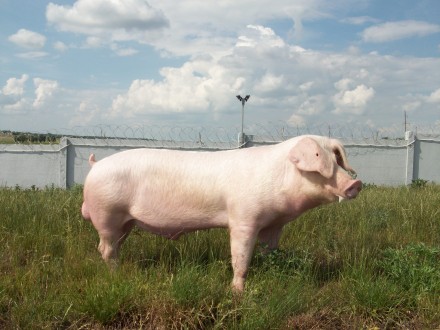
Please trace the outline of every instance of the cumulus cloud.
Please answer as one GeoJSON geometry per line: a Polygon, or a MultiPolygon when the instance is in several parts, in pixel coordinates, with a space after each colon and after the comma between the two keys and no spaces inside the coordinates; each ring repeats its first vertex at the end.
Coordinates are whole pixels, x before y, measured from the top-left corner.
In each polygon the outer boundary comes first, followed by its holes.
{"type": "Polygon", "coordinates": [[[308,97],[299,107],[297,113],[304,115],[310,116],[313,115],[317,115],[321,113],[325,110],[326,106],[325,97],[322,95],[313,95],[315,96],[308,97]]]}
{"type": "Polygon", "coordinates": [[[260,40],[264,40],[267,45],[271,47],[283,47],[285,44],[283,40],[278,36],[275,33],[271,28],[266,27],[259,25],[247,25],[246,35],[238,36],[238,42],[236,43],[236,47],[249,47],[253,48],[260,44],[260,40]]]}
{"type": "Polygon", "coordinates": [[[28,74],[24,74],[20,77],[22,78],[17,78],[13,77],[8,79],[5,86],[2,89],[2,94],[5,95],[14,95],[19,96],[23,95],[25,86],[25,84],[29,78],[28,74]]]}
{"type": "Polygon", "coordinates": [[[431,100],[436,100],[437,95],[431,87],[438,84],[438,78],[431,74],[432,68],[440,65],[440,59],[399,58],[374,54],[317,52],[284,42],[273,30],[261,26],[251,25],[242,31],[230,51],[220,56],[201,56],[188,59],[182,66],[162,68],[160,80],[144,79],[134,80],[128,89],[114,97],[111,107],[112,118],[135,118],[140,115],[157,114],[195,113],[204,114],[216,113],[223,117],[235,115],[235,109],[239,108],[235,95],[240,94],[250,94],[251,98],[246,107],[248,114],[247,121],[260,122],[266,120],[269,112],[273,120],[282,120],[295,125],[303,125],[308,123],[340,120],[342,114],[353,120],[359,114],[375,114],[380,118],[400,118],[402,110],[405,106],[414,111],[434,111],[426,100],[429,95],[431,100]],[[424,98],[409,98],[405,96],[414,91],[414,85],[425,94],[424,98]],[[421,103],[414,102],[421,99],[421,103]]]}
{"type": "Polygon", "coordinates": [[[432,103],[440,103],[440,88],[431,93],[427,99],[427,102],[432,103]]]}
{"type": "MultiPolygon", "coordinates": [[[[180,2],[156,0],[143,1],[131,0],[125,1],[79,0],[70,5],[48,5],[46,15],[49,23],[58,30],[83,35],[82,46],[92,48],[107,47],[120,57],[136,54],[136,42],[150,44],[163,54],[187,56],[175,62],[185,63],[163,68],[158,79],[138,76],[122,90],[113,91],[100,99],[90,97],[76,96],[75,100],[61,100],[76,112],[78,123],[83,119],[87,122],[102,120],[106,109],[113,116],[104,118],[110,121],[137,120],[153,113],[157,119],[158,114],[175,118],[195,118],[176,114],[198,113],[197,120],[209,113],[218,113],[222,116],[235,116],[241,106],[235,98],[236,94],[252,94],[246,108],[246,121],[260,122],[268,119],[287,121],[294,126],[316,121],[331,121],[344,115],[369,114],[376,111],[391,118],[405,107],[414,111],[424,110],[427,104],[432,108],[436,106],[438,79],[432,75],[432,68],[440,65],[440,59],[395,58],[372,53],[364,55],[359,48],[337,53],[306,49],[288,39],[281,38],[274,30],[258,24],[281,18],[291,22],[294,34],[299,40],[306,27],[305,21],[331,15],[333,3],[320,0],[281,0],[275,7],[268,1],[262,0],[257,7],[245,1],[228,2],[227,24],[225,24],[225,3],[189,0],[180,2]],[[404,97],[412,91],[419,94],[419,98],[404,97]],[[243,16],[251,24],[243,27],[243,16]],[[384,108],[375,108],[378,99],[384,108]],[[126,44],[121,41],[135,41],[126,44]]],[[[52,98],[60,98],[60,86],[53,87],[53,91],[35,83],[35,96],[29,90],[29,104],[40,108],[52,98]]],[[[355,17],[345,21],[348,24],[380,23],[371,17],[355,17]]],[[[364,41],[377,42],[381,33],[366,29],[364,41]]],[[[422,29],[413,28],[399,36],[423,35],[422,29]]],[[[62,51],[73,45],[58,44],[56,49],[62,51]]],[[[387,33],[387,25],[379,24],[373,26],[387,33]]],[[[80,90],[71,92],[71,97],[86,93],[80,90]]],[[[383,40],[395,40],[396,34],[385,36],[383,40]]]]}
{"type": "Polygon", "coordinates": [[[421,100],[414,100],[412,101],[411,101],[404,103],[402,108],[403,108],[404,111],[410,112],[414,111],[419,108],[422,104],[421,100]]]}
{"type": "Polygon", "coordinates": [[[218,65],[207,60],[202,59],[186,63],[180,68],[165,68],[160,71],[164,81],[157,82],[150,80],[134,80],[127,93],[118,95],[113,102],[112,107],[112,113],[127,116],[142,113],[168,113],[191,112],[205,112],[211,110],[215,110],[224,106],[226,100],[236,91],[232,88],[236,82],[224,80],[225,69],[218,65]]]}
{"type": "Polygon", "coordinates": [[[22,112],[24,108],[28,107],[28,102],[25,96],[25,85],[29,78],[28,74],[24,74],[19,78],[13,77],[8,79],[4,87],[0,91],[0,112],[9,113],[17,113],[22,112]]]}
{"type": "Polygon", "coordinates": [[[297,115],[298,114],[293,114],[287,121],[287,122],[290,126],[297,127],[302,127],[306,126],[306,122],[303,116],[297,115]]]}
{"type": "Polygon", "coordinates": [[[21,47],[31,49],[39,49],[43,48],[46,42],[46,37],[36,32],[31,31],[26,29],[20,29],[14,34],[10,36],[9,36],[8,40],[21,47]]]}
{"type": "MultiPolygon", "coordinates": [[[[188,0],[184,1],[142,0],[78,0],[71,5],[61,5],[50,3],[46,9],[47,22],[61,31],[83,34],[87,37],[99,38],[99,42],[93,45],[108,46],[113,42],[134,41],[143,44],[150,44],[164,54],[183,56],[191,56],[203,54],[207,52],[215,56],[219,52],[222,56],[231,49],[236,41],[236,33],[243,29],[243,16],[249,22],[256,26],[260,22],[282,19],[291,21],[293,34],[300,40],[303,30],[303,22],[326,16],[343,8],[346,4],[329,2],[325,0],[280,0],[275,7],[272,0],[260,0],[257,6],[254,2],[244,1],[233,2],[188,0]],[[227,15],[227,24],[225,24],[225,15],[227,15]]],[[[90,40],[86,44],[91,45],[90,40]]]]}
{"type": "Polygon", "coordinates": [[[262,94],[273,91],[278,90],[281,88],[284,82],[284,76],[282,75],[275,75],[271,73],[266,73],[256,85],[255,84],[254,90],[259,93],[262,94]]]}
{"type": "Polygon", "coordinates": [[[260,26],[248,26],[247,33],[240,38],[248,40],[249,44],[244,46],[238,42],[235,48],[236,52],[217,58],[210,56],[202,56],[189,61],[180,67],[174,68],[163,68],[160,72],[163,79],[159,81],[138,79],[133,82],[127,92],[119,95],[114,100],[112,106],[112,115],[120,114],[126,116],[142,113],[164,113],[224,111],[228,111],[228,106],[236,102],[232,97],[238,93],[247,93],[251,89],[261,96],[268,93],[285,89],[283,74],[274,73],[269,66],[266,75],[253,77],[253,69],[260,56],[270,57],[271,52],[275,52],[281,48],[289,49],[271,29],[260,26]],[[242,57],[247,56],[249,61],[243,64],[242,57]]]}
{"type": "Polygon", "coordinates": [[[333,113],[339,114],[344,113],[361,114],[364,110],[367,103],[374,97],[375,93],[374,89],[372,87],[368,87],[363,84],[357,85],[354,89],[350,89],[353,82],[351,79],[342,79],[335,83],[335,87],[340,91],[335,95],[333,97],[333,102],[336,108],[333,113]]]}
{"type": "Polygon", "coordinates": [[[75,111],[75,115],[73,117],[70,122],[70,125],[76,126],[77,125],[86,125],[88,124],[99,114],[100,110],[100,106],[92,101],[90,100],[82,100],[79,105],[75,111]]]}
{"type": "Polygon", "coordinates": [[[421,21],[409,20],[404,21],[389,22],[372,26],[364,30],[361,34],[363,41],[375,43],[387,42],[406,38],[417,37],[415,36],[421,37],[440,32],[440,25],[421,21]]]}
{"type": "Polygon", "coordinates": [[[42,78],[34,78],[35,92],[35,99],[32,105],[36,108],[40,108],[48,99],[52,97],[54,93],[59,87],[59,85],[57,81],[41,79],[42,78]]]}
{"type": "Polygon", "coordinates": [[[58,41],[53,44],[54,49],[55,49],[61,52],[65,52],[68,48],[68,46],[64,43],[60,41],[58,41]]]}
{"type": "Polygon", "coordinates": [[[55,93],[59,89],[59,85],[57,81],[49,80],[38,78],[34,78],[33,81],[35,89],[34,92],[35,97],[32,103],[29,93],[29,87],[26,89],[26,84],[30,77],[26,74],[24,74],[19,78],[12,77],[8,79],[5,86],[1,89],[0,96],[0,111],[2,110],[8,112],[23,113],[30,110],[41,108],[55,93]]]}
{"type": "Polygon", "coordinates": [[[78,33],[89,35],[107,36],[114,40],[131,40],[139,38],[141,33],[144,37],[146,32],[163,29],[170,24],[163,12],[150,6],[148,2],[141,0],[116,0],[112,1],[102,0],[78,0],[71,6],[58,5],[50,2],[46,10],[46,17],[49,23],[52,24],[62,31],[78,33]]]}

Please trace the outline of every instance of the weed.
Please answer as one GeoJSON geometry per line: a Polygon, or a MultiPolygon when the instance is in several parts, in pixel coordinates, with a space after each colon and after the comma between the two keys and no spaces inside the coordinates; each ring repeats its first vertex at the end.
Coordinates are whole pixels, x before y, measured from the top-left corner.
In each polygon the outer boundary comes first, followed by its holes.
{"type": "Polygon", "coordinates": [[[427,185],[429,181],[422,179],[415,179],[414,181],[413,179],[410,185],[411,188],[422,188],[427,186],[425,185],[427,185]]]}
{"type": "Polygon", "coordinates": [[[383,251],[383,257],[377,262],[378,266],[386,277],[397,284],[405,290],[411,291],[415,295],[426,293],[440,295],[440,248],[434,247],[429,247],[422,243],[413,243],[401,248],[389,248],[383,251]]]}
{"type": "Polygon", "coordinates": [[[232,275],[228,232],[220,229],[202,231],[186,235],[177,241],[172,241],[135,229],[122,247],[120,267],[112,273],[101,259],[96,247],[99,239],[92,225],[81,218],[82,186],[76,186],[68,190],[51,187],[44,189],[0,188],[0,328],[10,329],[33,328],[109,328],[234,329],[305,328],[309,325],[315,328],[438,328],[440,324],[440,224],[439,220],[440,186],[427,184],[421,189],[370,187],[363,191],[357,199],[348,203],[328,205],[311,210],[286,226],[278,249],[268,253],[256,252],[251,265],[245,292],[241,297],[234,296],[229,288],[232,275]]]}

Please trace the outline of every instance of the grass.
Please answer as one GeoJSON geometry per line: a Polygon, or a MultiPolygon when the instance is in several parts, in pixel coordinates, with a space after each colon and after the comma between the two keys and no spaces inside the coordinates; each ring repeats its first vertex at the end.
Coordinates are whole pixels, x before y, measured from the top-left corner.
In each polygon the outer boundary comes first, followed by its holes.
{"type": "Polygon", "coordinates": [[[5,135],[4,135],[0,133],[0,144],[11,144],[15,143],[13,136],[5,135]]]}
{"type": "Polygon", "coordinates": [[[0,189],[0,323],[0,328],[17,329],[39,328],[52,329],[132,329],[136,328],[153,329],[265,329],[274,328],[311,329],[432,329],[440,327],[440,186],[426,184],[397,188],[368,187],[354,201],[321,207],[308,212],[285,228],[279,250],[266,255],[256,252],[252,263],[245,294],[239,298],[230,293],[229,284],[232,278],[227,230],[216,229],[189,234],[174,242],[135,229],[122,248],[120,268],[111,272],[102,261],[96,249],[98,237],[91,224],[80,217],[81,187],[65,190],[50,188],[44,190],[0,189]]]}

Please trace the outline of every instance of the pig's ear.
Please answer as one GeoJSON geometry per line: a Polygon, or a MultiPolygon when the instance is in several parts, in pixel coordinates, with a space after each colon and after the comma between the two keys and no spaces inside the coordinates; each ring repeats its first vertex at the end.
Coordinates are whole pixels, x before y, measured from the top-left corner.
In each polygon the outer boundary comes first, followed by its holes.
{"type": "Polygon", "coordinates": [[[337,164],[342,168],[348,172],[353,174],[357,173],[349,166],[347,159],[347,158],[344,147],[342,145],[338,140],[333,140],[333,152],[335,155],[337,164]]]}
{"type": "Polygon", "coordinates": [[[330,179],[333,175],[334,165],[332,160],[324,149],[320,146],[318,142],[311,138],[307,137],[297,142],[297,144],[290,150],[289,154],[289,158],[292,163],[294,163],[299,170],[309,172],[319,172],[323,176],[330,179]]]}

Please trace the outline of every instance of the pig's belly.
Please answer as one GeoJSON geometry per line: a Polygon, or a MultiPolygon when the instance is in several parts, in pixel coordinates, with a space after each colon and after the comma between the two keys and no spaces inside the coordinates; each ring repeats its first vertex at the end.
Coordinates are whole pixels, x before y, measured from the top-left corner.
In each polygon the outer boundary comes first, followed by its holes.
{"type": "Polygon", "coordinates": [[[186,215],[178,216],[171,216],[163,214],[155,217],[147,216],[137,216],[133,215],[134,220],[136,225],[142,229],[157,235],[163,236],[169,239],[178,239],[183,234],[194,231],[212,228],[224,228],[228,227],[228,220],[226,212],[221,212],[215,215],[204,215],[200,214],[191,216],[186,215]]]}

